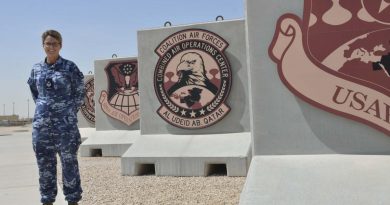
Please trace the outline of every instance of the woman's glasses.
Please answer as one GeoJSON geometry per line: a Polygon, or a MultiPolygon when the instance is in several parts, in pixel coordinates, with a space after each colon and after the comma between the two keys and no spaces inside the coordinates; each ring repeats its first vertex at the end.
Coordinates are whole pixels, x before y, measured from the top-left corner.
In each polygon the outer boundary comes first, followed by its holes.
{"type": "Polygon", "coordinates": [[[60,44],[61,43],[55,42],[45,42],[44,45],[46,47],[58,47],[60,44]]]}

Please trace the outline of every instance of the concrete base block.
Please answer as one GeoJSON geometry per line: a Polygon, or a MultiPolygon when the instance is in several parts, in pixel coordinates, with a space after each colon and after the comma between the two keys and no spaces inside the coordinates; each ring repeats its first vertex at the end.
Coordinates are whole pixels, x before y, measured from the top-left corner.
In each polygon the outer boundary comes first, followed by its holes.
{"type": "Polygon", "coordinates": [[[253,158],[243,191],[240,198],[240,205],[310,205],[314,204],[319,205],[343,205],[390,204],[390,180],[389,176],[390,170],[390,156],[382,155],[281,155],[277,156],[257,156],[253,158]]]}
{"type": "Polygon", "coordinates": [[[82,142],[83,142],[91,136],[94,136],[96,132],[96,128],[79,128],[79,130],[81,137],[82,142]]]}
{"type": "Polygon", "coordinates": [[[88,139],[83,142],[80,147],[80,156],[83,157],[101,156],[108,157],[118,157],[122,155],[134,142],[140,135],[140,130],[111,130],[109,131],[96,131],[94,135],[88,137],[88,139]]]}
{"type": "Polygon", "coordinates": [[[206,176],[216,174],[223,174],[229,176],[246,176],[249,166],[251,154],[251,134],[249,132],[245,133],[214,134],[210,135],[142,135],[122,156],[121,162],[122,168],[122,174],[135,176],[149,173],[153,173],[158,176],[206,176]]]}

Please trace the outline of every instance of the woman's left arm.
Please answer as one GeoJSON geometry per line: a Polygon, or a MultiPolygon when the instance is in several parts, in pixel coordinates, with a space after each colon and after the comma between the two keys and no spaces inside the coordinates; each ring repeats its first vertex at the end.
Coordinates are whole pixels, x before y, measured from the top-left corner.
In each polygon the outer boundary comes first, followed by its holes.
{"type": "Polygon", "coordinates": [[[74,65],[74,69],[72,71],[72,95],[74,98],[75,112],[77,113],[84,101],[85,92],[84,89],[84,76],[82,72],[80,71],[76,65],[74,65]]]}

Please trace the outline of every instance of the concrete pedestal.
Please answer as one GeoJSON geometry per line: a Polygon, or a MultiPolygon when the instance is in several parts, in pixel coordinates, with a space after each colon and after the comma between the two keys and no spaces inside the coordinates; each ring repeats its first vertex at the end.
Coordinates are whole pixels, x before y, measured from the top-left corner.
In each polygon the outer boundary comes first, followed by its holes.
{"type": "Polygon", "coordinates": [[[122,155],[122,175],[141,175],[145,173],[154,173],[158,176],[207,176],[215,173],[219,174],[220,169],[225,169],[227,176],[246,176],[251,156],[251,141],[250,132],[245,133],[238,133],[207,135],[143,135],[122,155]]]}
{"type": "Polygon", "coordinates": [[[83,142],[90,137],[95,135],[96,133],[96,129],[94,128],[90,128],[87,127],[83,128],[79,128],[79,130],[81,137],[82,142],[83,142]]]}
{"type": "MultiPolygon", "coordinates": [[[[317,98],[313,96],[331,95],[333,91],[316,90],[315,85],[325,89],[331,80],[320,82],[323,76],[307,74],[304,70],[308,67],[300,65],[303,60],[297,56],[305,56],[306,61],[314,64],[313,71],[323,72],[330,76],[343,76],[331,67],[326,67],[325,60],[313,57],[313,50],[318,49],[324,51],[329,48],[323,55],[328,56],[326,52],[333,53],[332,42],[310,38],[317,35],[329,40],[338,39],[338,44],[342,45],[343,30],[352,40],[354,34],[343,25],[323,24],[325,13],[340,17],[345,12],[350,12],[353,16],[349,21],[352,27],[363,30],[366,23],[355,20],[367,6],[376,6],[374,1],[343,2],[337,6],[338,1],[334,1],[335,7],[329,6],[333,1],[316,1],[304,0],[284,1],[246,0],[246,26],[250,92],[251,128],[253,143],[253,158],[244,189],[241,195],[240,204],[291,205],[319,205],[328,204],[332,205],[383,204],[390,204],[389,187],[390,156],[378,156],[390,153],[390,139],[388,135],[365,124],[360,121],[344,115],[350,113],[346,105],[339,114],[334,110],[331,97],[317,98]],[[288,49],[283,48],[284,41],[278,37],[291,34],[290,39],[301,40],[297,47],[306,48],[302,55],[297,53],[289,62],[281,61],[281,56],[286,57],[288,49]],[[293,88],[293,82],[285,74],[290,71],[303,86],[298,89],[293,88]],[[339,32],[332,38],[329,31],[336,27],[339,32]],[[291,24],[278,24],[290,18],[294,18],[291,24]],[[300,24],[299,29],[291,28],[293,24],[300,24]],[[316,30],[314,34],[309,32],[322,26],[322,30],[316,30]],[[276,57],[279,50],[282,54],[276,57]],[[288,32],[281,31],[287,28],[288,32]],[[320,43],[315,46],[313,42],[320,43]]],[[[340,77],[341,82],[349,83],[351,79],[340,77]]],[[[359,85],[355,84],[348,90],[358,90],[359,85]]],[[[388,97],[383,97],[378,100],[388,102],[388,97]]],[[[291,41],[286,40],[289,48],[293,47],[291,41]]],[[[342,58],[343,52],[336,54],[342,58]]]]}
{"type": "Polygon", "coordinates": [[[246,183],[240,198],[240,205],[314,205],[367,205],[390,204],[390,178],[387,176],[390,171],[390,156],[378,155],[288,155],[282,156],[256,156],[252,160],[246,183]]]}
{"type": "Polygon", "coordinates": [[[84,141],[80,147],[80,155],[83,157],[99,156],[108,157],[119,157],[127,150],[140,135],[139,125],[139,121],[129,125],[122,121],[121,118],[114,118],[106,113],[108,109],[111,115],[116,116],[120,115],[124,118],[129,116],[118,107],[114,107],[110,104],[103,104],[108,102],[105,95],[102,93],[110,93],[110,86],[111,81],[106,69],[107,66],[114,62],[117,63],[121,62],[122,63],[136,60],[136,58],[132,57],[130,58],[107,59],[101,60],[95,60],[95,81],[94,85],[95,95],[94,94],[96,121],[96,130],[80,129],[81,135],[89,138],[84,141]],[[103,110],[103,106],[107,106],[105,111],[103,110]]]}
{"type": "MultiPolygon", "coordinates": [[[[150,172],[160,176],[205,176],[215,174],[222,174],[230,176],[246,176],[250,157],[250,120],[248,94],[248,76],[246,63],[244,19],[229,21],[213,22],[160,28],[156,29],[138,31],[138,49],[140,99],[141,129],[142,136],[129,149],[122,157],[122,175],[141,175],[150,172]],[[175,41],[178,47],[182,46],[180,52],[169,49],[178,56],[190,52],[202,56],[199,62],[206,68],[217,67],[213,60],[203,60],[211,58],[204,50],[207,46],[200,48],[187,49],[184,43],[202,36],[198,33],[217,35],[229,44],[223,52],[229,62],[232,80],[231,88],[225,103],[231,108],[228,114],[222,118],[211,118],[196,116],[201,122],[209,122],[219,120],[214,124],[207,127],[192,129],[184,129],[173,122],[186,115],[184,109],[180,116],[160,116],[158,111],[165,106],[160,101],[155,90],[155,71],[159,70],[157,65],[163,60],[155,50],[168,38],[176,33],[190,30],[198,32],[186,35],[186,41],[179,43],[175,41]]],[[[180,61],[170,65],[175,71],[180,61]]],[[[167,80],[169,75],[165,75],[165,84],[174,78],[167,80]]],[[[200,39],[206,46],[209,41],[200,39]]],[[[182,109],[189,105],[181,104],[182,109]]],[[[173,58],[172,62],[181,58],[173,58]]],[[[193,120],[185,117],[185,120],[193,120]]]]}
{"type": "Polygon", "coordinates": [[[97,131],[81,144],[80,149],[80,155],[83,157],[101,156],[108,157],[118,157],[122,155],[134,142],[140,135],[139,130],[130,131],[122,130],[112,130],[110,131],[97,131]]]}

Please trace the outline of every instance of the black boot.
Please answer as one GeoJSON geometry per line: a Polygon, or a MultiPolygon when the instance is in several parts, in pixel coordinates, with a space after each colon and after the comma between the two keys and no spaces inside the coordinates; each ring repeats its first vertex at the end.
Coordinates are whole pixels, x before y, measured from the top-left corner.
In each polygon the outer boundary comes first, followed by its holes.
{"type": "Polygon", "coordinates": [[[42,205],[53,205],[53,203],[45,203],[42,205]]]}
{"type": "Polygon", "coordinates": [[[78,203],[76,202],[68,202],[68,205],[78,205],[78,203]]]}

